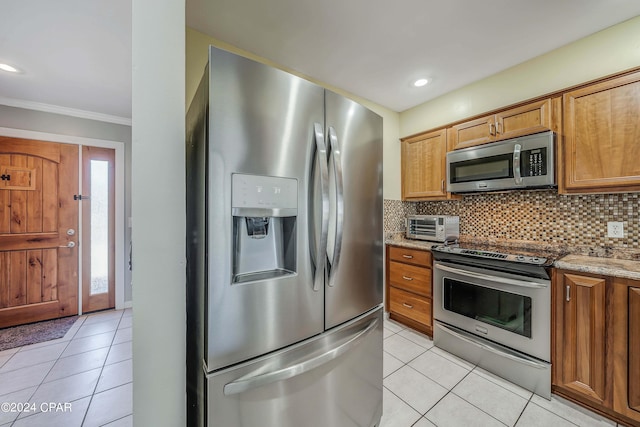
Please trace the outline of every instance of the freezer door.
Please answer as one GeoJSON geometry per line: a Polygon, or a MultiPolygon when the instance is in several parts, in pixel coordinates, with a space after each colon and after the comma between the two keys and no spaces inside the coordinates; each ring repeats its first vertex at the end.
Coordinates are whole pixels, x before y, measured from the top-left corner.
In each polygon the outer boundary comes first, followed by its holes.
{"type": "Polygon", "coordinates": [[[322,88],[284,72],[212,47],[210,53],[208,142],[207,161],[207,262],[205,358],[207,371],[213,371],[274,351],[323,332],[324,286],[317,286],[323,279],[323,268],[315,262],[318,243],[309,239],[309,230],[315,229],[309,194],[314,184],[314,164],[326,164],[326,160],[317,160],[322,154],[324,117],[322,88]]]}
{"type": "Polygon", "coordinates": [[[207,376],[208,406],[208,427],[325,427],[329,426],[352,427],[371,427],[379,423],[382,412],[382,339],[383,333],[382,308],[324,334],[287,349],[249,363],[207,376]]]}
{"type": "Polygon", "coordinates": [[[382,188],[382,118],[364,107],[348,99],[329,91],[325,91],[326,113],[326,135],[329,154],[329,195],[330,205],[327,253],[328,267],[328,279],[325,289],[325,328],[329,329],[369,310],[382,302],[383,292],[383,232],[382,213],[383,209],[382,188]]]}

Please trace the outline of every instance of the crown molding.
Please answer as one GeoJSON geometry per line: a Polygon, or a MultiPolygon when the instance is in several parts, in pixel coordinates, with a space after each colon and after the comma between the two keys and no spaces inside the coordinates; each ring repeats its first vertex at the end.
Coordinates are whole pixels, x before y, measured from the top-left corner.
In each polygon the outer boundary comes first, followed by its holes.
{"type": "Polygon", "coordinates": [[[0,97],[0,105],[4,105],[12,107],[34,110],[44,112],[57,114],[104,122],[122,125],[131,126],[132,124],[132,119],[123,117],[88,111],[53,105],[31,101],[4,97],[0,97]]]}

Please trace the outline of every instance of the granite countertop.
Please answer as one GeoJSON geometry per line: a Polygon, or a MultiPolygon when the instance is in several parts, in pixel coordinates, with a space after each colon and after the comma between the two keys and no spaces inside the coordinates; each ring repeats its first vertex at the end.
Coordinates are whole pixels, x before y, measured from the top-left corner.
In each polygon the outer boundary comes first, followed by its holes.
{"type": "MultiPolygon", "coordinates": [[[[608,251],[585,250],[585,248],[573,248],[567,247],[553,248],[536,244],[532,245],[521,242],[515,242],[511,244],[500,242],[503,246],[521,247],[529,251],[535,247],[551,252],[558,252],[558,257],[553,264],[553,267],[568,270],[594,274],[598,274],[629,279],[640,280],[640,259],[637,254],[613,254],[608,251]]],[[[423,250],[428,250],[439,244],[433,242],[407,239],[403,233],[387,233],[385,240],[385,244],[423,250]]],[[[480,245],[489,243],[495,244],[495,242],[484,242],[476,242],[480,245]]]]}
{"type": "Polygon", "coordinates": [[[599,274],[616,277],[630,279],[640,280],[640,261],[632,260],[618,259],[569,254],[556,261],[554,267],[563,269],[595,274],[599,274]]]}

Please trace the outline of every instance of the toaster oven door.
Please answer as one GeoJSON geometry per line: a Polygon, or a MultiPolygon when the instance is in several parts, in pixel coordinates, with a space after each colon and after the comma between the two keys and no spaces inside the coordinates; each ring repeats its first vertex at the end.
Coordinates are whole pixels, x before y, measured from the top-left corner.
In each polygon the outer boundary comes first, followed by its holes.
{"type": "Polygon", "coordinates": [[[426,218],[407,218],[407,237],[417,239],[430,240],[435,241],[438,237],[438,218],[434,217],[430,217],[426,218]]]}

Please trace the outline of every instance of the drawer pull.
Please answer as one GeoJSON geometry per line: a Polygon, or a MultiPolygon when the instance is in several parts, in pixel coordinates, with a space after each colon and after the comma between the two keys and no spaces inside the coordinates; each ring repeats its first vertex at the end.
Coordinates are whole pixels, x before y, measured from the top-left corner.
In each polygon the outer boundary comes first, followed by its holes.
{"type": "Polygon", "coordinates": [[[402,276],[403,279],[408,281],[412,281],[413,279],[412,277],[404,276],[402,276]]]}
{"type": "Polygon", "coordinates": [[[402,256],[407,259],[413,259],[413,256],[404,254],[402,256]]]}
{"type": "Polygon", "coordinates": [[[403,303],[403,306],[408,307],[406,308],[412,309],[413,307],[414,306],[406,303],[403,303]]]}

